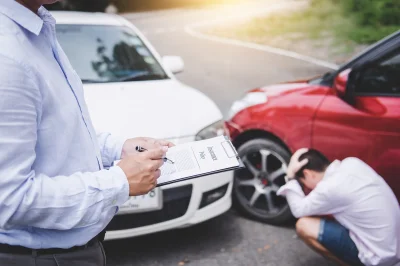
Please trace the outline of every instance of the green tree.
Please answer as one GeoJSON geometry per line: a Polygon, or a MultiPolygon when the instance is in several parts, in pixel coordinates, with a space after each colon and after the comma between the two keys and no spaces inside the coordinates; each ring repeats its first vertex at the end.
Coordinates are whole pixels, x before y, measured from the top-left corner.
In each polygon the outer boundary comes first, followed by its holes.
{"type": "Polygon", "coordinates": [[[358,23],[363,26],[377,26],[375,27],[384,26],[400,26],[400,0],[340,0],[341,5],[342,5],[345,12],[349,15],[355,15],[358,23]]]}

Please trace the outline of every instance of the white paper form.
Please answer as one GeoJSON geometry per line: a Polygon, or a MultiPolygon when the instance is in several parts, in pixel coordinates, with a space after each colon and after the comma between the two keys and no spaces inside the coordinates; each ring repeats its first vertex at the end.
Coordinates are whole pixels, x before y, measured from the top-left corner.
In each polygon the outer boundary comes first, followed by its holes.
{"type": "Polygon", "coordinates": [[[240,166],[236,151],[231,142],[223,136],[221,136],[210,139],[182,144],[169,148],[166,157],[174,162],[174,164],[167,162],[161,167],[161,176],[158,180],[158,185],[161,185],[188,179],[195,177],[202,176],[216,172],[232,170],[233,169],[240,166]]]}

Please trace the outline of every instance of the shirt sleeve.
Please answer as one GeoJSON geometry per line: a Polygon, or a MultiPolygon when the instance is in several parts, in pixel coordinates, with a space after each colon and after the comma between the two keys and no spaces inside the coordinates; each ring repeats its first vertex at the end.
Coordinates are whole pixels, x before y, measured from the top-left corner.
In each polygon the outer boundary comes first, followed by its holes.
{"type": "Polygon", "coordinates": [[[97,137],[100,148],[101,155],[103,164],[106,168],[111,167],[116,160],[120,160],[123,146],[126,140],[111,135],[110,133],[103,132],[101,133],[97,133],[97,137]]]}
{"type": "Polygon", "coordinates": [[[296,180],[292,180],[285,185],[279,189],[277,194],[281,196],[286,196],[289,206],[293,215],[297,218],[308,216],[323,215],[330,215],[339,212],[343,211],[348,205],[345,198],[340,196],[340,191],[336,191],[335,187],[329,187],[329,184],[320,182],[314,190],[313,190],[306,196],[302,190],[299,184],[296,180]]]}
{"type": "Polygon", "coordinates": [[[87,227],[94,224],[102,223],[106,225],[109,221],[102,220],[102,213],[123,204],[129,197],[129,186],[124,173],[120,167],[114,167],[96,172],[77,173],[67,176],[48,176],[34,172],[32,166],[35,162],[36,157],[35,150],[37,139],[38,124],[40,120],[41,100],[40,92],[34,81],[34,75],[30,73],[29,69],[3,56],[0,56],[0,214],[0,229],[11,229],[26,226],[49,229],[64,230],[87,227]]]}

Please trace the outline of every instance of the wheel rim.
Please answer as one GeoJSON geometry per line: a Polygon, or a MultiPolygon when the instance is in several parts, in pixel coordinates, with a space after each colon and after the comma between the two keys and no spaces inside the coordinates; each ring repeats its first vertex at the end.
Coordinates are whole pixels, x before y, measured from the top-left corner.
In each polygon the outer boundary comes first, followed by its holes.
{"type": "Polygon", "coordinates": [[[286,161],[277,153],[267,148],[262,148],[256,147],[246,149],[240,156],[246,168],[235,172],[235,185],[234,187],[236,195],[242,206],[246,208],[250,212],[264,218],[271,218],[277,216],[287,208],[286,200],[276,194],[279,188],[285,183],[284,178],[287,167],[286,161]]]}

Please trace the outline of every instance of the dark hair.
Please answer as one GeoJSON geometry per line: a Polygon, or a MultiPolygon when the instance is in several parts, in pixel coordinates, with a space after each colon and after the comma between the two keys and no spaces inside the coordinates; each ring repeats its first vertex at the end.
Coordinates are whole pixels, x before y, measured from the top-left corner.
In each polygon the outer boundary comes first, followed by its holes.
{"type": "Polygon", "coordinates": [[[314,149],[309,149],[306,153],[302,154],[299,158],[299,162],[305,159],[308,159],[308,163],[299,170],[295,175],[296,179],[299,180],[300,178],[304,178],[303,170],[308,169],[308,170],[312,170],[318,172],[324,172],[328,166],[329,166],[330,162],[322,153],[314,149]]]}

